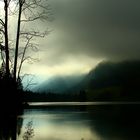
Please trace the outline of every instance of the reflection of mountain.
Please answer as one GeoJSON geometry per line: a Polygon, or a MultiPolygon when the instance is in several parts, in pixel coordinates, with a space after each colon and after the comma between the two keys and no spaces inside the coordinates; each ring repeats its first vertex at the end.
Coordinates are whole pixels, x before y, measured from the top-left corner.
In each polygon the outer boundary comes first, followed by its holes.
{"type": "Polygon", "coordinates": [[[140,112],[140,107],[137,103],[137,105],[132,105],[128,104],[130,105],[116,105],[98,106],[91,106],[89,112],[91,119],[94,119],[94,121],[90,123],[92,132],[96,132],[97,135],[101,137],[102,140],[140,140],[139,130],[140,122],[140,117],[139,110],[140,112]]]}

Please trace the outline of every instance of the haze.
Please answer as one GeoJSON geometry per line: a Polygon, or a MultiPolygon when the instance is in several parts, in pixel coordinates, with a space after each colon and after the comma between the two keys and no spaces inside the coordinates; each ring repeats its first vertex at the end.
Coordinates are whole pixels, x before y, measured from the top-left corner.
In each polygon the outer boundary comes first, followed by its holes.
{"type": "Polygon", "coordinates": [[[93,68],[100,62],[104,60],[116,61],[133,60],[140,60],[140,38],[139,40],[140,32],[140,1],[136,0],[97,0],[49,0],[48,2],[51,6],[54,19],[53,22],[37,23],[42,28],[48,28],[54,30],[44,39],[38,40],[39,46],[39,52],[31,55],[39,58],[39,61],[31,65],[27,63],[22,70],[26,73],[30,73],[34,74],[41,79],[46,79],[53,76],[58,75],[69,75],[87,73],[93,68]]]}

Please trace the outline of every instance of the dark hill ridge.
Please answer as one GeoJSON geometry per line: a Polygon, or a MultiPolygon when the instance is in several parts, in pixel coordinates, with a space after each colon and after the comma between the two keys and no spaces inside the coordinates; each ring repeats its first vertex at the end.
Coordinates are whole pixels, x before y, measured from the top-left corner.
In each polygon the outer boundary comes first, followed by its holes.
{"type": "Polygon", "coordinates": [[[86,93],[86,97],[88,101],[105,100],[105,101],[116,100],[132,100],[130,101],[136,100],[140,100],[140,61],[127,61],[123,62],[103,62],[97,65],[97,67],[90,71],[87,75],[83,75],[77,76],[76,75],[72,76],[60,76],[54,77],[48,81],[44,82],[37,87],[36,86],[36,91],[42,92],[63,93],[72,94],[77,94],[86,93]]]}
{"type": "Polygon", "coordinates": [[[88,83],[90,88],[99,88],[111,86],[119,86],[128,85],[126,84],[134,85],[134,82],[137,85],[140,79],[140,61],[130,61],[128,62],[122,62],[118,63],[108,62],[103,62],[99,64],[96,68],[91,71],[90,72],[87,79],[89,80],[88,83]]]}
{"type": "Polygon", "coordinates": [[[139,100],[140,98],[140,61],[126,61],[124,62],[119,62],[115,63],[111,62],[103,62],[99,64],[96,68],[91,71],[90,72],[87,77],[87,82],[86,86],[87,94],[91,100],[91,96],[93,101],[95,99],[110,100],[139,100]]]}

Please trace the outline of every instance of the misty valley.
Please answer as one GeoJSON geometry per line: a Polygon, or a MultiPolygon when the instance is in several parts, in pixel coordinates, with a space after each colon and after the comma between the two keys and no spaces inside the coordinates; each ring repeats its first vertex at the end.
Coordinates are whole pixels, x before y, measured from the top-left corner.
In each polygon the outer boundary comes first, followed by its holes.
{"type": "Polygon", "coordinates": [[[68,0],[0,0],[0,140],[140,140],[140,48],[140,1],[136,0],[68,0]]]}
{"type": "Polygon", "coordinates": [[[133,101],[140,101],[140,69],[140,61],[126,61],[124,62],[115,62],[117,63],[109,62],[102,62],[97,65],[97,67],[92,70],[86,75],[86,74],[82,75],[66,76],[58,76],[53,78],[38,85],[34,88],[32,90],[26,91],[25,92],[25,101],[35,102],[36,101],[42,102],[43,101],[62,101],[60,102],[67,101],[133,101]]]}
{"type": "Polygon", "coordinates": [[[26,106],[23,115],[20,117],[23,118],[23,122],[20,133],[18,139],[21,140],[25,134],[26,130],[26,126],[30,122],[32,122],[32,129],[34,130],[31,139],[36,140],[40,139],[61,140],[113,140],[111,139],[120,140],[133,140],[131,139],[140,140],[139,132],[140,120],[139,122],[140,112],[140,107],[139,103],[140,99],[140,92],[139,85],[140,77],[139,73],[140,69],[140,61],[131,61],[129,62],[123,62],[119,63],[105,62],[100,63],[96,68],[92,70],[86,75],[63,77],[55,77],[48,82],[44,82],[36,87],[33,91],[26,91],[24,96],[25,102],[30,102],[29,106],[26,106]]]}
{"type": "MultiPolygon", "coordinates": [[[[2,113],[0,119],[1,126],[0,127],[0,139],[5,140],[43,140],[47,139],[52,140],[110,140],[133,140],[131,139],[140,140],[139,132],[140,120],[139,122],[140,112],[140,106],[139,83],[140,77],[139,73],[140,67],[140,62],[138,61],[130,62],[117,63],[107,62],[103,62],[99,64],[96,68],[89,72],[89,74],[75,77],[63,77],[54,79],[46,84],[46,83],[39,85],[33,90],[19,90],[21,101],[19,102],[18,109],[14,106],[18,104],[11,104],[16,99],[11,93],[11,97],[7,100],[11,100],[6,104],[9,106],[1,107],[1,111],[2,113]],[[16,112],[18,111],[15,116],[14,108],[16,112]]],[[[0,99],[8,98],[6,96],[0,99]]]]}
{"type": "Polygon", "coordinates": [[[31,139],[36,140],[40,139],[61,140],[114,140],[133,140],[131,139],[140,140],[139,132],[140,120],[139,122],[140,112],[140,94],[139,83],[140,77],[139,73],[140,69],[140,62],[138,61],[128,62],[115,63],[109,62],[103,62],[99,64],[96,68],[89,72],[89,74],[80,76],[72,77],[57,77],[53,79],[49,82],[45,82],[40,85],[32,91],[25,91],[25,102],[29,102],[29,106],[25,106],[25,109],[23,115],[21,115],[19,120],[23,119],[20,133],[17,138],[20,140],[22,140],[26,133],[28,124],[31,123],[30,130],[31,128],[31,139]]]}

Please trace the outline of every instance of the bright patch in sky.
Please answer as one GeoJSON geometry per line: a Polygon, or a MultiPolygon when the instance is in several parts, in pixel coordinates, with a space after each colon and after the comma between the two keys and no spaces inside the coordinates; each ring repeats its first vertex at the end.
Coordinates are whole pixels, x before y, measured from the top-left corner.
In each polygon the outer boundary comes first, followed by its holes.
{"type": "Polygon", "coordinates": [[[0,1],[0,16],[2,16],[3,15],[4,3],[0,1]]]}
{"type": "MultiPolygon", "coordinates": [[[[16,6],[15,2],[11,1],[10,4],[10,11],[13,11],[14,10],[16,6]]],[[[4,2],[0,1],[0,10],[1,14],[4,9],[4,2]]]]}
{"type": "Polygon", "coordinates": [[[27,71],[27,73],[31,73],[35,75],[39,75],[41,77],[40,79],[41,81],[47,79],[52,76],[60,75],[64,75],[65,76],[69,75],[78,74],[76,75],[84,74],[88,73],[91,69],[95,67],[98,63],[102,61],[103,60],[96,60],[88,59],[88,62],[85,62],[82,60],[75,61],[73,60],[70,61],[70,60],[65,63],[63,63],[59,65],[55,65],[50,67],[50,66],[45,65],[41,65],[37,67],[37,64],[36,63],[29,66],[27,63],[26,66],[24,70],[25,71],[27,71]]]}

